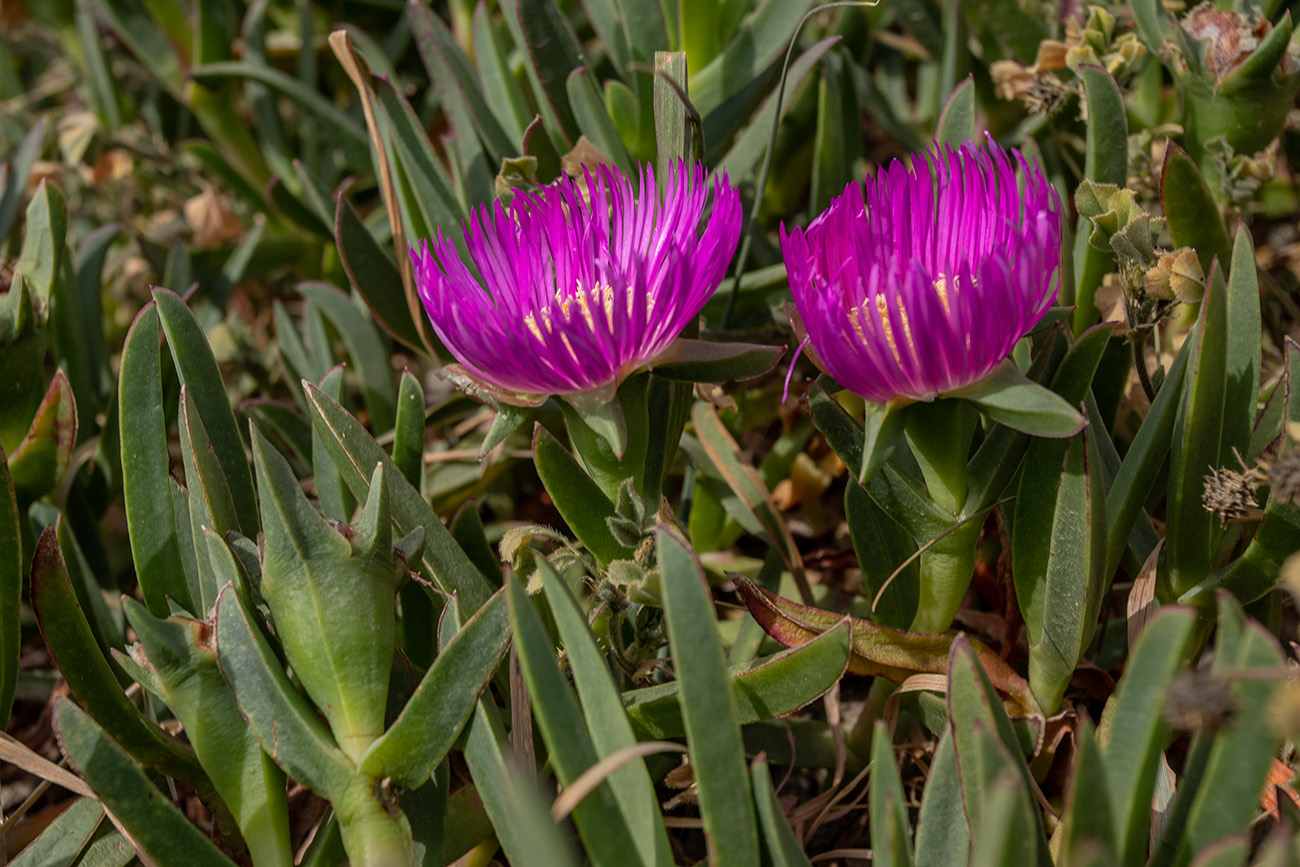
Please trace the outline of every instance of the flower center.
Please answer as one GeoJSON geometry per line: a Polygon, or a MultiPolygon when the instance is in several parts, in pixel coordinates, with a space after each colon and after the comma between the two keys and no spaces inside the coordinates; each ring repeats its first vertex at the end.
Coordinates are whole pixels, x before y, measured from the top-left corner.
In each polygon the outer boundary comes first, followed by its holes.
{"type": "MultiPolygon", "coordinates": [[[[610,286],[600,282],[589,288],[584,288],[579,281],[570,295],[557,291],[554,305],[547,305],[524,314],[523,319],[527,328],[543,347],[548,347],[548,337],[558,336],[572,357],[577,359],[566,331],[570,331],[575,322],[575,310],[591,335],[598,335],[597,324],[598,316],[603,315],[608,334],[614,334],[616,291],[610,286]]],[[[631,287],[623,289],[627,318],[632,318],[634,300],[631,287]]],[[[647,297],[647,319],[654,306],[654,299],[647,297]]]]}
{"type": "MultiPolygon", "coordinates": [[[[896,363],[902,364],[900,345],[889,313],[891,304],[896,308],[903,342],[911,353],[915,356],[915,345],[906,308],[900,295],[896,293],[881,293],[864,301],[861,306],[861,317],[857,307],[850,308],[848,314],[853,328],[859,339],[866,345],[870,341],[863,328],[863,319],[873,336],[878,332],[884,339],[896,363]]],[[[943,307],[945,315],[952,315],[948,291],[948,276],[941,274],[933,281],[932,285],[943,307]]]]}

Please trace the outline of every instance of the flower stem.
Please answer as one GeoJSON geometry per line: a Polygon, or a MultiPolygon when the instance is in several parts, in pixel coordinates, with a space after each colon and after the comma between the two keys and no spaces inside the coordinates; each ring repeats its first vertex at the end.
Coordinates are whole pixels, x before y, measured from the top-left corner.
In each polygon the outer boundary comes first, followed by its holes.
{"type": "MultiPolygon", "coordinates": [[[[934,504],[951,515],[955,523],[960,520],[969,489],[967,462],[978,415],[969,405],[957,400],[941,400],[928,404],[917,404],[909,408],[905,423],[906,438],[922,472],[928,493],[934,504]]],[[[920,555],[920,580],[918,607],[910,632],[943,633],[949,628],[973,575],[976,549],[981,527],[979,520],[957,525],[920,555]]]]}
{"type": "Polygon", "coordinates": [[[944,633],[950,626],[973,577],[977,545],[983,522],[973,521],[958,527],[921,554],[919,564],[920,576],[918,608],[909,631],[916,633],[944,633]]]}
{"type": "Polygon", "coordinates": [[[414,863],[414,847],[410,826],[404,815],[394,807],[392,812],[379,800],[374,790],[374,781],[360,776],[333,804],[339,822],[344,847],[352,867],[411,867],[414,863]]]}

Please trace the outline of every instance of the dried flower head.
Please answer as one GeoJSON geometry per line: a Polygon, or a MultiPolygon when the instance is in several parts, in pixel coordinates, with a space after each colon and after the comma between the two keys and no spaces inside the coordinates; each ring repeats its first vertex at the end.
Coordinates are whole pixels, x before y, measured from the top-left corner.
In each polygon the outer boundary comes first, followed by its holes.
{"type": "Polygon", "coordinates": [[[1161,253],[1156,265],[1148,270],[1143,277],[1143,285],[1149,295],[1159,300],[1177,300],[1190,303],[1200,301],[1204,293],[1204,273],[1195,250],[1189,247],[1182,247],[1171,252],[1161,253]]]}
{"type": "Polygon", "coordinates": [[[1171,728],[1212,735],[1226,728],[1232,721],[1238,709],[1237,701],[1232,692],[1230,681],[1204,668],[1198,668],[1180,673],[1170,685],[1165,698],[1164,715],[1171,728]]]}
{"type": "Polygon", "coordinates": [[[652,169],[644,167],[636,181],[607,166],[585,176],[585,189],[568,176],[536,193],[518,192],[508,208],[499,203],[476,210],[464,236],[475,274],[443,234],[411,251],[419,292],[436,334],[465,370],[452,373],[497,399],[520,404],[537,403],[547,395],[587,393],[607,402],[621,380],[665,351],[708,300],[723,277],[739,240],[741,217],[739,195],[722,174],[707,182],[702,167],[676,164],[660,190],[652,169]]]}
{"type": "Polygon", "coordinates": [[[1268,470],[1268,479],[1272,497],[1282,501],[1300,505],[1300,449],[1292,449],[1281,456],[1274,462],[1268,470]]]}
{"type": "Polygon", "coordinates": [[[1205,477],[1203,491],[1203,504],[1206,510],[1215,515],[1222,524],[1245,518],[1258,509],[1256,494],[1258,482],[1255,474],[1250,472],[1242,473],[1226,468],[1215,468],[1205,477]]]}
{"type": "MultiPolygon", "coordinates": [[[[1256,13],[1245,15],[1239,12],[1217,8],[1211,0],[1206,0],[1191,10],[1182,23],[1183,28],[1193,39],[1211,41],[1205,60],[1206,67],[1217,79],[1222,80],[1254,51],[1273,27],[1268,20],[1256,13]]],[[[1281,71],[1289,75],[1297,70],[1297,59],[1293,51],[1288,51],[1282,58],[1281,71]]]]}
{"type": "Polygon", "coordinates": [[[926,400],[977,381],[993,370],[1056,298],[1061,250],[1061,205],[1043,173],[1017,152],[968,142],[959,149],[915,155],[911,171],[896,160],[866,184],[865,199],[857,185],[851,185],[806,229],[781,230],[781,244],[794,300],[808,336],[824,369],[843,386],[869,400],[883,403],[895,398],[926,400]]]}

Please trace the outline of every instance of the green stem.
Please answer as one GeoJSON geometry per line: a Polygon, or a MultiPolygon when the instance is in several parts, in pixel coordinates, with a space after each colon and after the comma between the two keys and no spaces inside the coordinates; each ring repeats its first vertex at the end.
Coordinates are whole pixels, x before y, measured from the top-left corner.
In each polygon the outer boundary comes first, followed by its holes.
{"type": "Polygon", "coordinates": [[[972,521],[958,527],[935,543],[920,556],[919,567],[920,575],[918,609],[909,632],[943,634],[949,629],[973,576],[976,556],[976,548],[982,526],[981,521],[972,521]]]}
{"type": "Polygon", "coordinates": [[[414,867],[414,846],[410,826],[405,816],[395,808],[391,814],[374,793],[374,781],[360,776],[333,804],[339,822],[344,847],[352,867],[414,867]]]}
{"type": "MultiPolygon", "coordinates": [[[[916,404],[909,408],[905,423],[907,442],[922,472],[929,496],[936,505],[953,516],[954,523],[963,517],[962,510],[969,492],[967,466],[973,434],[979,415],[970,405],[958,400],[939,400],[928,404],[916,404]]],[[[972,577],[981,522],[973,520],[959,525],[933,542],[919,557],[920,578],[918,608],[909,632],[944,633],[949,628],[972,577]]]]}
{"type": "Polygon", "coordinates": [[[559,401],[569,433],[573,451],[589,475],[613,502],[617,502],[617,490],[625,479],[631,478],[638,493],[642,492],[648,441],[647,374],[636,374],[623,383],[612,401],[601,403],[599,397],[571,396],[559,401]]]}

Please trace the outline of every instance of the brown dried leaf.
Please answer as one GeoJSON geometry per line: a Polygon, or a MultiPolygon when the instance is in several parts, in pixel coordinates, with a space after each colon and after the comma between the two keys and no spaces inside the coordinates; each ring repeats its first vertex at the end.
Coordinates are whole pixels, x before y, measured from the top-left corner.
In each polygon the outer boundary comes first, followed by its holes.
{"type": "Polygon", "coordinates": [[[239,235],[243,230],[242,224],[226,204],[223,198],[212,187],[206,187],[200,194],[186,201],[184,207],[185,218],[193,231],[195,246],[202,248],[213,247],[239,235]]]}
{"type": "MultiPolygon", "coordinates": [[[[848,670],[854,674],[880,676],[899,684],[917,674],[946,674],[948,656],[954,636],[904,632],[864,620],[852,619],[852,653],[848,670]]],[[[736,577],[736,585],[751,614],[772,637],[787,648],[801,646],[816,636],[842,622],[843,616],[785,599],[741,577],[736,577]]],[[[998,655],[977,640],[969,639],[972,648],[994,687],[1005,696],[1014,715],[1028,715],[1040,712],[1026,682],[998,655]]]]}

